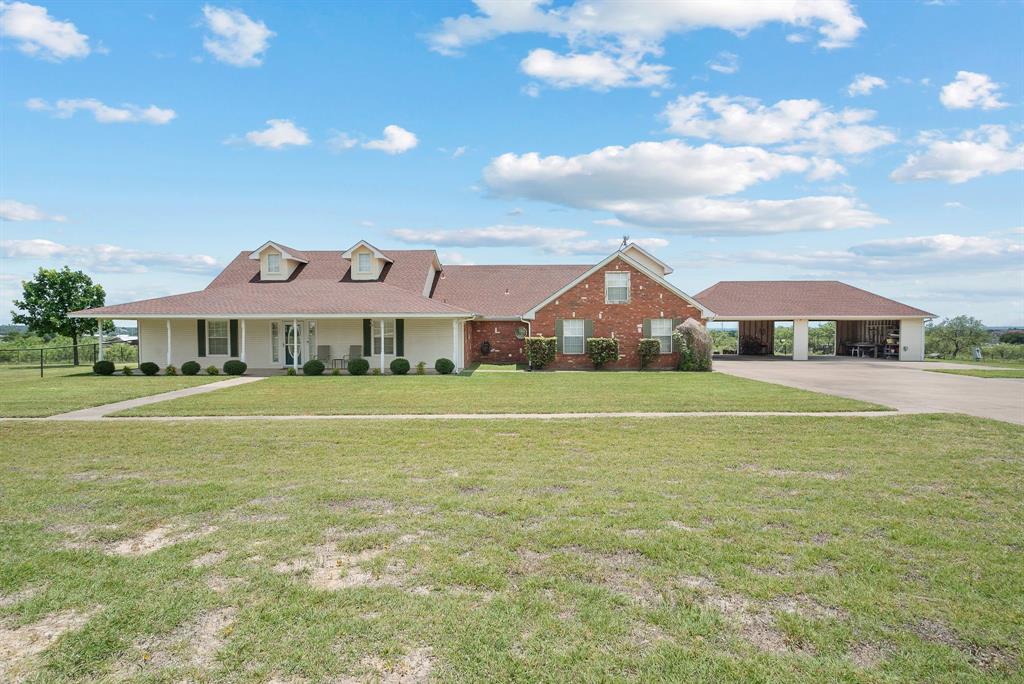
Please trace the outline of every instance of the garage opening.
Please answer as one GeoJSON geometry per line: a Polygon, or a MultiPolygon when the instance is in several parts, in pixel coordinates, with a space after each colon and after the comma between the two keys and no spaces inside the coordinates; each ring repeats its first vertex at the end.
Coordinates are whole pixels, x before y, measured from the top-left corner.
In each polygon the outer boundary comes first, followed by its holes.
{"type": "Polygon", "coordinates": [[[793,353],[794,338],[792,321],[773,321],[773,340],[772,355],[791,357],[793,353]]]}
{"type": "Polygon", "coordinates": [[[739,324],[736,322],[727,322],[713,321],[708,324],[708,329],[713,341],[713,355],[737,355],[739,352],[738,339],[739,341],[739,324]]]}
{"type": "Polygon", "coordinates": [[[836,323],[837,354],[846,356],[880,358],[899,358],[900,350],[901,327],[899,320],[843,320],[836,323]]]}
{"type": "Polygon", "coordinates": [[[836,355],[837,326],[835,321],[809,321],[808,328],[808,356],[829,357],[836,355]]]}

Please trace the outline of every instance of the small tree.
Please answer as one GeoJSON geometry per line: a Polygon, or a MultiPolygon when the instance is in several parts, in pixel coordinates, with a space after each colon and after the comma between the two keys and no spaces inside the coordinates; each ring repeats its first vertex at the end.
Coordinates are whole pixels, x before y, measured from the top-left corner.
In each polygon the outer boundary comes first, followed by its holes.
{"type": "Polygon", "coordinates": [[[961,315],[946,320],[941,323],[929,326],[926,330],[926,345],[951,358],[956,358],[963,352],[974,346],[978,346],[984,343],[990,335],[980,320],[966,315],[961,315]]]}
{"type": "Polygon", "coordinates": [[[660,353],[660,340],[652,338],[644,338],[639,341],[637,351],[641,369],[645,369],[660,353]]]}
{"type": "Polygon", "coordinates": [[[600,369],[607,363],[617,360],[619,355],[618,342],[615,338],[587,338],[585,342],[586,352],[591,361],[596,369],[600,369]]]}
{"type": "Polygon", "coordinates": [[[712,367],[712,360],[713,342],[710,334],[704,325],[692,318],[687,319],[673,331],[673,343],[679,351],[678,370],[687,371],[710,371],[712,367]]]}
{"type": "MultiPolygon", "coordinates": [[[[40,268],[32,280],[23,282],[23,298],[12,303],[21,311],[12,311],[12,322],[27,325],[30,331],[42,335],[63,335],[71,338],[73,346],[73,364],[79,365],[78,341],[81,336],[95,334],[97,330],[97,319],[73,319],[68,317],[69,312],[105,305],[105,290],[82,271],[71,271],[66,265],[61,270],[40,268]]],[[[113,323],[107,320],[103,329],[113,331],[113,323]]]]}

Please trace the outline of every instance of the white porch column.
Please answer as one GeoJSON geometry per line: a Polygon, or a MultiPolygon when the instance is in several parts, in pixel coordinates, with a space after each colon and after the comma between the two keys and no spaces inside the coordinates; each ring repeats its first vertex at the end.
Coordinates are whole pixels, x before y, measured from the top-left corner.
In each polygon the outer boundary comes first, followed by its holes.
{"type": "Polygon", "coordinates": [[[385,327],[385,323],[384,319],[380,319],[380,335],[381,339],[380,352],[379,356],[381,373],[383,374],[384,370],[384,345],[385,327]]]}
{"type": "Polygon", "coordinates": [[[171,365],[172,361],[172,332],[171,319],[166,319],[166,358],[165,367],[171,365]]]}
{"type": "Polygon", "coordinates": [[[104,319],[97,319],[98,327],[98,361],[104,360],[103,333],[103,327],[104,319]]]}
{"type": "Polygon", "coordinates": [[[245,319],[240,319],[240,359],[244,364],[246,357],[246,323],[245,319]]]}
{"type": "Polygon", "coordinates": [[[806,319],[795,319],[793,322],[793,360],[808,360],[809,352],[809,321],[806,319]]]}
{"type": "Polygon", "coordinates": [[[452,360],[455,365],[455,371],[458,372],[462,370],[462,360],[458,351],[459,349],[459,322],[457,319],[453,319],[452,323],[453,329],[453,347],[452,360]]]}
{"type": "Polygon", "coordinates": [[[297,360],[299,352],[299,344],[297,323],[297,319],[293,319],[293,347],[292,354],[293,360],[292,365],[296,372],[298,367],[297,360]]]}

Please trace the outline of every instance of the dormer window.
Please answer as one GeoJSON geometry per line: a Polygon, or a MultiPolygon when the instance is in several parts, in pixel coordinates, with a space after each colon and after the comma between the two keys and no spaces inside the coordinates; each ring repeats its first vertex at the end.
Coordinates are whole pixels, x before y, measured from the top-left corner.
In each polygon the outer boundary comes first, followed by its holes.
{"type": "Polygon", "coordinates": [[[362,252],[358,254],[358,260],[357,267],[359,273],[364,274],[372,273],[373,268],[372,263],[372,255],[368,252],[362,252]]]}
{"type": "Polygon", "coordinates": [[[271,253],[267,255],[267,272],[271,274],[279,274],[281,270],[281,258],[280,254],[271,253]]]}

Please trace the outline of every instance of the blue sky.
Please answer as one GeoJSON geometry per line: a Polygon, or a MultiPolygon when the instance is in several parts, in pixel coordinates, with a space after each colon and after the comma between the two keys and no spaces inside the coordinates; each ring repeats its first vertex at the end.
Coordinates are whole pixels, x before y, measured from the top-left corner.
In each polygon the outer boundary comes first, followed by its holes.
{"type": "Polygon", "coordinates": [[[993,325],[1024,325],[1024,131],[1021,126],[1024,6],[1018,2],[701,3],[610,3],[594,0],[584,3],[142,3],[0,2],[0,194],[1,210],[0,321],[9,321],[10,302],[36,267],[69,264],[88,272],[107,289],[109,303],[200,289],[232,256],[272,239],[303,249],[343,249],[364,238],[383,248],[435,247],[447,263],[594,263],[627,233],[677,268],[671,280],[692,294],[722,279],[839,279],[947,316],[968,312],[993,325]]]}

